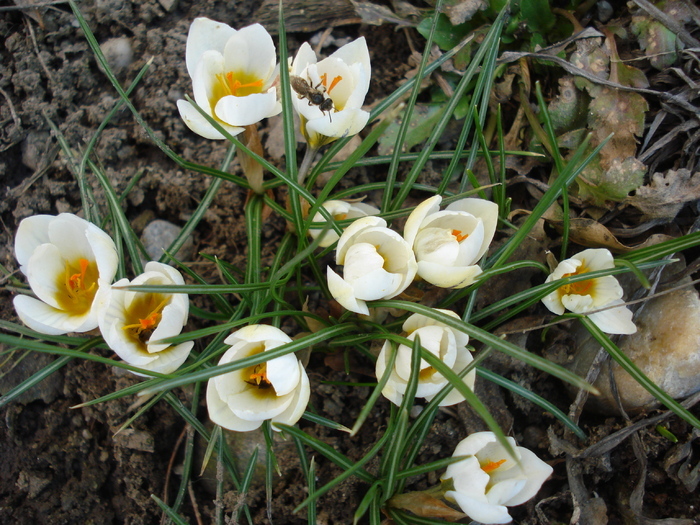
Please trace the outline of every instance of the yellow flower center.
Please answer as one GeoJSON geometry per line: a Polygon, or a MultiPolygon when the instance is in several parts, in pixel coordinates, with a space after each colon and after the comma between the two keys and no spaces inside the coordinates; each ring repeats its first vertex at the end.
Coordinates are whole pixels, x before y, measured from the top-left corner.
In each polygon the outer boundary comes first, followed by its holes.
{"type": "Polygon", "coordinates": [[[498,469],[501,465],[507,461],[506,459],[502,459],[498,461],[487,461],[483,464],[480,463],[481,468],[484,472],[489,473],[490,473],[498,469]]]}
{"type": "Polygon", "coordinates": [[[334,220],[339,221],[339,220],[343,220],[347,218],[347,214],[343,213],[341,213],[333,215],[334,220]]]}
{"type": "MultiPolygon", "coordinates": [[[[589,279],[583,281],[562,285],[557,291],[560,298],[566,295],[590,295],[594,288],[594,279],[589,279]]],[[[583,274],[588,272],[589,268],[584,264],[583,264],[577,268],[575,272],[565,274],[561,277],[564,278],[583,274]]]]}
{"type": "Polygon", "coordinates": [[[256,386],[260,389],[266,389],[272,386],[267,376],[266,369],[266,363],[263,363],[253,366],[251,372],[249,375],[249,379],[244,381],[252,386],[256,386]]]}
{"type": "Polygon", "coordinates": [[[264,81],[251,74],[243,72],[229,72],[216,75],[218,81],[213,87],[213,99],[211,102],[213,107],[222,97],[229,96],[244,97],[253,94],[262,92],[264,81]]]}
{"type": "Polygon", "coordinates": [[[459,230],[453,229],[450,233],[456,238],[457,242],[461,242],[467,238],[468,238],[469,234],[464,234],[459,230]]]}
{"type": "Polygon", "coordinates": [[[90,308],[97,290],[97,283],[98,273],[96,264],[91,262],[83,258],[81,258],[76,261],[67,263],[63,274],[59,274],[57,281],[57,292],[56,299],[60,309],[75,315],[81,315],[86,313],[90,308]]]}
{"type": "Polygon", "coordinates": [[[132,303],[125,316],[125,320],[131,323],[125,324],[122,328],[137,342],[146,345],[152,334],[158,326],[161,320],[163,308],[169,303],[170,299],[159,294],[147,293],[149,294],[140,294],[132,303]]]}

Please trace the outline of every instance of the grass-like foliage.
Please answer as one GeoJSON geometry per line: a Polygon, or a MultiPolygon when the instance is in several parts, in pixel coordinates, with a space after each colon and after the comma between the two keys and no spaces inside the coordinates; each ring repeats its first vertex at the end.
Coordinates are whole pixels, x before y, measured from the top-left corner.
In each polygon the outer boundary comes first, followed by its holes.
{"type": "MultiPolygon", "coordinates": [[[[495,435],[499,444],[516,457],[514,448],[486,405],[467,384],[470,372],[541,408],[583,441],[587,435],[557,404],[482,366],[490,354],[500,352],[576,387],[595,393],[595,389],[574,373],[495,334],[496,330],[561,287],[634,271],[643,282],[645,270],[665,264],[664,257],[700,244],[700,234],[695,233],[626,254],[614,268],[579,275],[569,274],[560,281],[544,283],[549,270],[540,260],[513,260],[551,206],[561,205],[564,212],[562,258],[571,247],[568,238],[568,188],[606,143],[590,149],[588,139],[566,159],[557,149],[557,139],[538,87],[544,141],[553,165],[552,183],[526,218],[516,226],[509,221],[510,199],[506,182],[506,157],[531,153],[506,151],[499,110],[494,116],[488,107],[498,71],[497,60],[508,11],[503,8],[477,47],[419,151],[407,152],[404,146],[421,88],[421,82],[463,48],[459,45],[432,62],[430,56],[440,17],[421,27],[426,37],[424,52],[415,77],[374,105],[361,141],[342,162],[335,157],[352,138],[348,136],[316,147],[299,148],[295,134],[294,100],[282,6],[280,1],[278,92],[283,123],[286,166],[277,166],[189,98],[191,104],[231,145],[220,167],[202,166],[177,154],[147,123],[130,97],[151,64],[148,63],[125,90],[110,69],[76,2],[69,1],[79,26],[118,98],[93,137],[79,153],[50,121],[80,188],[84,218],[106,230],[115,241],[119,261],[115,280],[134,277],[144,272],[144,250],[121,204],[138,181],[136,177],[121,195],[113,188],[93,150],[96,142],[117,111],[126,107],[151,139],[178,167],[214,178],[195,211],[160,261],[172,263],[189,284],[151,285],[121,285],[120,289],[138,293],[206,295],[208,309],[191,307],[187,330],[161,342],[177,345],[193,341],[195,346],[182,366],[168,374],[143,368],[107,356],[113,355],[103,337],[88,334],[46,335],[9,321],[0,321],[0,341],[10,352],[49,353],[58,358],[1,398],[1,407],[75,359],[87,359],[141,374],[144,381],[84,404],[93,405],[128,396],[145,400],[123,425],[123,429],[158,403],[168,403],[188,426],[181,482],[174,502],[152,497],[172,523],[187,523],[181,512],[188,484],[204,467],[194,456],[196,434],[205,442],[204,462],[218,467],[219,494],[231,483],[243,495],[253,486],[257,462],[265,458],[268,514],[272,514],[273,480],[280,468],[275,457],[274,434],[278,431],[296,446],[308,496],[297,504],[312,525],[325,495],[352,476],[366,483],[366,494],[349,513],[358,522],[380,525],[383,511],[397,523],[446,523],[438,517],[417,516],[392,504],[392,498],[405,492],[408,481],[446,468],[461,459],[447,457],[425,464],[416,461],[446,398],[456,390],[495,435]],[[445,293],[438,303],[429,306],[404,295],[366,302],[373,312],[388,311],[396,318],[383,324],[380,316],[364,317],[337,307],[327,281],[326,262],[333,250],[307,234],[312,227],[340,235],[354,220],[332,215],[322,204],[333,199],[351,199],[381,192],[379,217],[395,228],[414,210],[411,199],[442,195],[444,205],[471,196],[489,199],[498,205],[498,249],[491,247],[479,264],[483,271],[470,285],[445,293]],[[263,369],[272,360],[298,356],[312,373],[315,352],[339,350],[374,367],[379,346],[388,344],[386,370],[392,370],[401,357],[398,348],[409,348],[411,370],[399,403],[388,404],[382,395],[392,380],[387,372],[374,383],[354,385],[370,391],[356,421],[343,424],[309,406],[300,425],[266,422],[262,425],[265,448],[241,459],[225,438],[228,430],[210,425],[202,402],[208,382],[235,372],[263,369]],[[221,281],[209,282],[192,267],[172,257],[202,220],[224,180],[248,193],[246,206],[247,264],[236,268],[223,254],[202,256],[215,264],[221,281]],[[400,326],[410,314],[419,314],[455,333],[467,334],[474,357],[464,368],[454,370],[421,344],[421,337],[408,338],[400,326]],[[291,331],[292,339],[267,350],[217,365],[228,346],[224,341],[233,331],[258,323],[291,331]],[[381,413],[381,434],[359,459],[351,459],[306,429],[322,426],[353,437],[381,413]],[[483,297],[490,281],[524,269],[539,273],[543,284],[491,301],[483,297]],[[270,259],[263,259],[262,230],[267,212],[283,217],[289,226],[270,259]],[[444,386],[424,403],[418,416],[413,412],[422,379],[422,362],[445,379],[444,386]],[[246,155],[268,172],[259,189],[244,176],[228,173],[235,155],[246,155]],[[385,178],[340,191],[337,184],[357,166],[380,166],[385,178]],[[462,127],[453,150],[440,150],[438,146],[459,107],[462,127]],[[400,115],[391,155],[373,155],[375,145],[400,115]],[[432,187],[419,178],[429,161],[444,166],[443,178],[432,187]],[[342,472],[337,478],[319,483],[317,462],[332,461],[342,472]],[[482,158],[490,181],[479,185],[472,171],[482,158]],[[98,181],[108,206],[102,209],[92,191],[91,179],[98,181]],[[176,394],[181,387],[192,387],[191,400],[184,404],[176,394]],[[322,307],[309,311],[304,305],[311,294],[322,307]],[[285,187],[286,201],[275,199],[273,191],[285,187]],[[486,136],[487,117],[494,123],[495,135],[486,136]],[[315,183],[324,172],[328,182],[318,191],[315,183]],[[477,309],[477,295],[484,304],[477,309]]],[[[580,321],[611,356],[661,402],[698,429],[700,421],[650,381],[589,318],[581,314],[580,321]]],[[[253,523],[252,511],[242,498],[235,517],[237,523],[253,523]]],[[[20,294],[32,293],[19,279],[11,279],[7,287],[20,294]]],[[[217,506],[217,523],[225,522],[221,505],[217,506]]]]}

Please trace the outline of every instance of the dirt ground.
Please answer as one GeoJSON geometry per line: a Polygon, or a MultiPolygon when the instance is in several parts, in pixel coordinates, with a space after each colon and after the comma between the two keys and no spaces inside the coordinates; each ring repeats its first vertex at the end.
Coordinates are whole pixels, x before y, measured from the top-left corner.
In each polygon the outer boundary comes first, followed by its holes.
{"type": "MultiPolygon", "coordinates": [[[[159,403],[124,432],[113,435],[133,412],[132,397],[75,410],[70,408],[140,381],[136,377],[94,362],[73,360],[18,401],[3,407],[0,428],[0,522],[23,524],[159,524],[162,514],[150,494],[172,502],[179,482],[177,471],[182,455],[180,441],[186,426],[167,404],[159,403]]],[[[50,131],[53,122],[76,151],[86,144],[118,98],[97,65],[67,5],[59,4],[37,12],[16,10],[0,11],[0,194],[0,262],[11,271],[17,270],[12,238],[21,219],[38,213],[80,212],[78,187],[50,131]]],[[[579,424],[590,437],[588,443],[576,443],[550,415],[481,379],[476,392],[493,411],[502,427],[554,466],[556,471],[535,500],[512,511],[516,523],[700,523],[700,499],[677,475],[682,464],[698,452],[691,427],[673,416],[663,422],[681,441],[675,445],[647,426],[607,451],[567,461],[563,453],[587,448],[628,425],[623,418],[584,412],[579,424]],[[642,493],[633,491],[641,478],[642,493]]],[[[185,128],[174,103],[192,90],[184,61],[187,30],[194,17],[204,16],[240,27],[271,16],[255,1],[171,2],[155,0],[95,0],[78,4],[100,43],[117,38],[127,38],[134,57],[117,71],[125,86],[152,56],[154,61],[131,100],[163,141],[185,159],[217,168],[225,156],[226,144],[202,139],[185,128]]],[[[94,153],[119,193],[137,173],[141,177],[124,205],[127,216],[138,229],[154,218],[183,224],[211,182],[208,177],[179,168],[152,143],[127,110],[119,112],[103,133],[94,153]]],[[[374,70],[368,104],[393,91],[406,74],[412,44],[421,49],[424,41],[417,34],[387,25],[368,27],[349,17],[331,33],[336,38],[366,36],[374,70]]],[[[225,182],[194,237],[195,253],[214,254],[237,265],[245,260],[244,190],[225,182]]],[[[309,365],[313,407],[325,416],[351,427],[371,389],[326,385],[323,380],[372,382],[369,364],[359,362],[348,378],[335,356],[314,355],[309,365]]],[[[291,514],[306,495],[293,442],[280,442],[277,449],[282,475],[275,482],[272,512],[275,525],[308,523],[304,512],[291,514]]],[[[464,406],[443,410],[419,457],[418,464],[449,456],[459,440],[484,425],[464,406]]],[[[359,459],[380,437],[390,406],[383,399],[360,434],[354,438],[302,421],[298,425],[353,459],[359,459]]],[[[488,367],[548,398],[566,412],[571,401],[560,382],[505,357],[493,358],[488,367]]],[[[368,485],[352,479],[323,497],[319,506],[318,524],[348,524],[368,485]]],[[[192,522],[212,523],[215,510],[212,471],[195,480],[182,512],[192,522]]],[[[54,358],[32,353],[20,362],[13,353],[0,381],[3,390],[50,362],[54,358]]],[[[246,497],[256,523],[267,523],[264,488],[258,483],[246,497]]],[[[273,246],[285,231],[285,223],[273,214],[264,225],[264,245],[273,246]]],[[[289,34],[290,52],[327,25],[309,18],[307,31],[289,34]]],[[[340,187],[381,179],[382,170],[355,169],[340,187]]],[[[0,318],[17,322],[10,290],[0,292],[0,318]]],[[[319,487],[341,471],[316,454],[319,487]]],[[[276,151],[273,119],[261,132],[269,151],[276,151]]],[[[538,333],[514,342],[535,351],[543,347],[538,333]]],[[[214,270],[201,255],[192,256],[200,273],[214,275],[214,270]]],[[[437,481],[437,475],[408,484],[411,490],[426,488],[437,481]]],[[[255,434],[234,445],[242,450],[261,441],[255,434]]],[[[533,198],[524,191],[519,196],[522,206],[532,210],[533,198]]],[[[224,497],[229,514],[236,503],[236,493],[224,497]]],[[[177,394],[185,401],[192,394],[187,388],[177,394]]],[[[202,404],[200,418],[207,419],[202,404]]]]}

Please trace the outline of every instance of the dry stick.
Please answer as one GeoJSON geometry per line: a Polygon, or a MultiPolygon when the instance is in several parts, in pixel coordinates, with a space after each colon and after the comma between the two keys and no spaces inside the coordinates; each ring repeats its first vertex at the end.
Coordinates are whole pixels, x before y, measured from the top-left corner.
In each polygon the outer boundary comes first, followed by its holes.
{"type": "Polygon", "coordinates": [[[196,522],[197,520],[198,525],[204,525],[201,515],[199,511],[191,480],[189,481],[187,487],[193,509],[195,516],[196,522]]]}
{"type": "MultiPolygon", "coordinates": [[[[179,449],[186,434],[189,425],[185,425],[172,451],[171,455],[166,472],[166,475],[163,492],[162,500],[167,506],[168,500],[168,487],[170,478],[178,449],[179,449]]],[[[166,514],[164,511],[161,518],[161,524],[165,524],[168,519],[166,514]]]]}
{"type": "Polygon", "coordinates": [[[41,56],[35,34],[34,30],[30,21],[25,18],[25,23],[28,29],[33,45],[37,58],[45,73],[49,82],[50,86],[53,90],[56,85],[54,78],[52,74],[48,68],[45,62],[41,56]]]}

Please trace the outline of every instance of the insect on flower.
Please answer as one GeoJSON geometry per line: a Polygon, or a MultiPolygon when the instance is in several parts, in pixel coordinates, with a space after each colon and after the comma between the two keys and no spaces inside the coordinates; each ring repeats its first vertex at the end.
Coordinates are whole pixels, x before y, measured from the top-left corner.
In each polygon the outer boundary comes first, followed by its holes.
{"type": "Polygon", "coordinates": [[[326,89],[326,74],[322,74],[320,83],[312,87],[312,82],[301,77],[293,75],[290,77],[291,87],[297,94],[299,99],[306,99],[309,106],[317,105],[324,114],[328,113],[330,122],[332,122],[331,111],[335,111],[333,100],[326,97],[326,93],[330,92],[342,78],[339,76],[334,78],[330,86],[326,89]]]}

